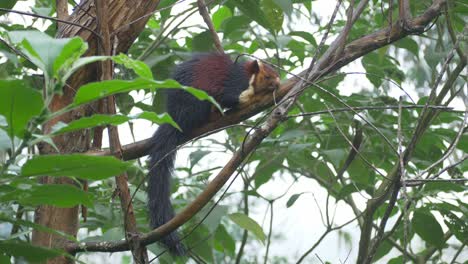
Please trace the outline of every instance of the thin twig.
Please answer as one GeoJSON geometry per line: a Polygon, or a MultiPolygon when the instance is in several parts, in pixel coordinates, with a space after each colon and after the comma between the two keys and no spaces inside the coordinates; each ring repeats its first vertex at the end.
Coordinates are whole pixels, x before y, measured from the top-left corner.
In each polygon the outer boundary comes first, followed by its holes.
{"type": "MultiPolygon", "coordinates": [[[[148,256],[145,246],[141,244],[138,238],[138,231],[129,189],[127,181],[128,176],[126,172],[125,172],[115,177],[117,187],[124,218],[125,238],[130,246],[134,262],[138,264],[148,263],[148,256]]],[[[109,0],[95,0],[96,12],[98,25],[96,26],[102,35],[100,48],[101,46],[103,48],[99,51],[102,55],[109,56],[114,55],[111,49],[113,49],[110,36],[109,20],[109,0]]],[[[122,159],[121,143],[120,143],[118,130],[116,126],[107,126],[108,130],[109,144],[111,152],[118,156],[122,159]]],[[[112,61],[109,60],[101,62],[101,80],[109,80],[113,79],[113,66],[112,61]]],[[[106,101],[106,112],[111,115],[116,115],[115,97],[109,96],[106,101]]]]}
{"type": "MultiPolygon", "coordinates": [[[[406,183],[406,178],[404,154],[403,145],[402,122],[402,97],[400,97],[399,103],[398,128],[398,140],[399,162],[399,171],[400,179],[402,179],[402,197],[406,204],[408,202],[408,195],[406,183]]],[[[403,209],[403,216],[405,217],[404,221],[403,250],[404,248],[403,255],[403,263],[406,263],[407,254],[406,253],[408,235],[409,221],[408,207],[405,206],[403,209]]]]}
{"type": "Polygon", "coordinates": [[[197,0],[197,4],[199,9],[200,14],[203,18],[208,27],[209,30],[212,36],[215,46],[219,54],[224,54],[224,50],[223,48],[220,40],[218,34],[217,34],[212,21],[208,12],[207,6],[204,0],[197,0]]]}
{"type": "MultiPolygon", "coordinates": [[[[362,111],[367,110],[371,111],[376,110],[392,110],[397,109],[400,107],[396,105],[387,105],[385,106],[364,106],[360,107],[340,108],[332,108],[325,110],[318,111],[312,112],[308,112],[299,114],[289,115],[288,118],[293,118],[307,116],[312,116],[324,114],[337,113],[335,112],[362,111]]],[[[442,105],[439,106],[435,105],[431,105],[427,108],[433,109],[437,109],[442,110],[449,111],[453,110],[453,108],[442,105]]],[[[405,109],[420,109],[426,107],[423,105],[403,105],[402,108],[405,109]]],[[[461,111],[457,111],[455,112],[459,112],[461,111]]]]}
{"type": "MultiPolygon", "coordinates": [[[[427,173],[440,164],[450,156],[453,152],[457,146],[459,141],[463,135],[466,128],[466,124],[468,119],[468,109],[465,113],[465,115],[464,119],[456,136],[451,145],[444,155],[438,160],[432,164],[420,173],[418,175],[416,178],[422,178],[423,174],[427,173]]],[[[433,177],[430,178],[434,178],[434,175],[433,177]]]]}
{"type": "MultiPolygon", "coordinates": [[[[236,255],[236,259],[235,264],[239,264],[241,261],[244,250],[244,248],[247,242],[248,236],[248,231],[244,229],[243,233],[240,247],[236,255]]],[[[248,194],[249,182],[248,180],[244,178],[243,200],[244,204],[243,213],[246,215],[250,214],[249,213],[249,203],[248,199],[249,195],[248,194]]]]}
{"type": "Polygon", "coordinates": [[[97,38],[101,39],[101,35],[92,29],[83,25],[72,22],[65,20],[60,19],[52,17],[31,13],[20,11],[2,8],[0,8],[0,11],[19,14],[33,17],[45,19],[55,21],[55,22],[59,22],[70,25],[82,28],[87,30],[94,34],[97,38]]]}
{"type": "MultiPolygon", "coordinates": [[[[462,178],[458,179],[459,178],[455,179],[410,179],[406,180],[406,185],[407,187],[411,187],[418,186],[433,182],[444,182],[459,183],[463,183],[468,181],[468,179],[466,178],[462,178]]],[[[461,161],[456,163],[455,165],[461,164],[463,162],[468,159],[468,156],[465,156],[461,161]]],[[[452,167],[454,167],[452,164],[451,168],[452,167]]]]}
{"type": "Polygon", "coordinates": [[[274,201],[270,201],[269,203],[270,209],[270,213],[269,230],[267,240],[266,250],[264,258],[264,264],[267,264],[268,262],[268,258],[271,241],[271,237],[273,232],[273,227],[274,211],[273,207],[274,205],[274,201]]]}

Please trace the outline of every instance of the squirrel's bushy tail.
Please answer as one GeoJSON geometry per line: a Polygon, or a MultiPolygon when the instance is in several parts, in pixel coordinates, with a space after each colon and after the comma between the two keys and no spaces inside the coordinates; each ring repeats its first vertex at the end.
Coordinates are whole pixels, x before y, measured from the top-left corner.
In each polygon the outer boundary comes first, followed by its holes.
{"type": "MultiPolygon", "coordinates": [[[[170,201],[171,191],[171,175],[174,168],[174,162],[176,154],[174,150],[183,137],[182,133],[175,128],[167,124],[163,124],[158,129],[152,138],[149,163],[148,196],[148,201],[150,224],[153,229],[158,227],[165,223],[174,217],[174,212],[170,201]]],[[[173,255],[185,255],[185,249],[183,245],[180,241],[177,233],[174,231],[167,235],[160,240],[169,250],[173,255]]]]}

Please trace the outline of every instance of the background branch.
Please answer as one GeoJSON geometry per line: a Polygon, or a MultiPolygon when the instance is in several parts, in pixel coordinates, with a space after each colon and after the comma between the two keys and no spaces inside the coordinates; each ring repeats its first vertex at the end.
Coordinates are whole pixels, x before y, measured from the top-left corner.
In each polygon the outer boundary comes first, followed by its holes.
{"type": "MultiPolygon", "coordinates": [[[[281,123],[293,103],[299,94],[298,91],[302,89],[298,78],[291,78],[282,84],[277,94],[277,98],[287,98],[273,112],[264,125],[257,129],[248,138],[241,149],[234,154],[231,159],[215,178],[209,183],[204,191],[190,204],[170,221],[160,227],[141,237],[141,242],[146,245],[154,242],[183,224],[187,221],[207,203],[225,183],[250,152],[257,147],[266,136],[281,123]]],[[[343,55],[336,60],[325,65],[310,74],[308,81],[316,80],[317,76],[322,76],[334,71],[365,54],[406,36],[414,32],[405,31],[397,25],[393,25],[391,33],[388,29],[381,30],[351,42],[344,48],[343,55]]],[[[227,115],[196,130],[191,137],[202,134],[208,131],[241,121],[272,105],[274,100],[272,95],[266,95],[256,98],[256,102],[241,109],[229,110],[227,115]]],[[[129,249],[126,241],[116,241],[114,242],[91,242],[78,244],[70,243],[66,248],[69,252],[88,251],[104,251],[113,252],[129,249]]],[[[436,0],[423,14],[412,21],[415,25],[425,26],[433,20],[439,13],[445,1],[441,0],[436,0]]],[[[143,156],[148,149],[141,148],[132,148],[134,157],[143,156]]],[[[129,154],[124,152],[124,157],[131,158],[129,154]]],[[[304,71],[298,76],[304,76],[304,71]]],[[[327,57],[321,57],[325,61],[327,57]]]]}

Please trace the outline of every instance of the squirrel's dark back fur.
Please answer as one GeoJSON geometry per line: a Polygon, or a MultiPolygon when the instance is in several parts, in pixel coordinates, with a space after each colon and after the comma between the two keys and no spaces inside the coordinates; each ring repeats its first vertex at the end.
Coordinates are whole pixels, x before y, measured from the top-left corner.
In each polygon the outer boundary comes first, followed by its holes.
{"type": "MultiPolygon", "coordinates": [[[[212,105],[207,101],[200,101],[192,95],[180,89],[168,89],[166,93],[167,99],[167,111],[182,130],[182,132],[167,124],[161,125],[152,137],[149,164],[148,195],[148,205],[151,227],[156,228],[173,218],[174,212],[170,201],[171,189],[171,176],[173,171],[177,145],[185,141],[188,133],[207,122],[209,117],[212,105]]],[[[207,54],[199,54],[175,67],[172,78],[184,85],[204,90],[217,99],[223,107],[234,107],[238,102],[239,94],[249,86],[249,78],[241,63],[233,63],[227,55],[207,54]]],[[[171,254],[182,255],[186,252],[176,232],[172,232],[160,241],[168,247],[171,254]]]]}

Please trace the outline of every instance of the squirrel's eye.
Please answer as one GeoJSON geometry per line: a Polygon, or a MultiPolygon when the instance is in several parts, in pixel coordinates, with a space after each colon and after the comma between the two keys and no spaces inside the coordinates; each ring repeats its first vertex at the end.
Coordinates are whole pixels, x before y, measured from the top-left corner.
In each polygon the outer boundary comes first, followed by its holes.
{"type": "Polygon", "coordinates": [[[266,81],[267,80],[271,80],[272,79],[271,76],[265,76],[266,81]]]}

